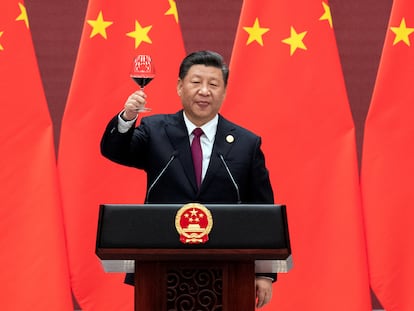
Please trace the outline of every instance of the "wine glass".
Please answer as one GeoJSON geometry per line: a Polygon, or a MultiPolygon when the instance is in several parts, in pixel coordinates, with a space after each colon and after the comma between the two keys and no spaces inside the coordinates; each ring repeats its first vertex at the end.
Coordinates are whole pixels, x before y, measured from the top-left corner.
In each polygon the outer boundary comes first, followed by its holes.
{"type": "MultiPolygon", "coordinates": [[[[134,58],[130,74],[130,77],[139,85],[141,90],[144,90],[144,87],[150,83],[154,79],[155,75],[155,69],[150,56],[148,55],[138,55],[134,58]]],[[[139,110],[139,112],[144,111],[151,111],[151,109],[145,107],[139,110]]]]}

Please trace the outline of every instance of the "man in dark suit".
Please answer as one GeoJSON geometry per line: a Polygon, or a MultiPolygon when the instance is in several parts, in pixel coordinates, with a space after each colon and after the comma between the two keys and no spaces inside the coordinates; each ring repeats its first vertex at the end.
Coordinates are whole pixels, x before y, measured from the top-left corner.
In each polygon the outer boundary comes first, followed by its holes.
{"type": "MultiPolygon", "coordinates": [[[[187,203],[191,202],[210,203],[247,203],[274,204],[273,193],[261,146],[261,138],[249,131],[227,120],[218,113],[225,97],[229,72],[228,68],[219,54],[209,51],[200,51],[188,55],[180,65],[177,91],[184,109],[176,113],[155,115],[142,118],[140,124],[136,128],[136,122],[139,112],[146,108],[146,94],[140,89],[129,96],[122,111],[109,122],[101,142],[101,153],[114,162],[144,170],[147,175],[147,203],[187,203]],[[199,175],[195,171],[191,147],[194,137],[193,130],[197,128],[202,130],[200,138],[202,157],[201,169],[199,175]]],[[[257,306],[261,307],[270,301],[272,293],[272,281],[276,280],[276,274],[257,274],[256,281],[257,306]]]]}

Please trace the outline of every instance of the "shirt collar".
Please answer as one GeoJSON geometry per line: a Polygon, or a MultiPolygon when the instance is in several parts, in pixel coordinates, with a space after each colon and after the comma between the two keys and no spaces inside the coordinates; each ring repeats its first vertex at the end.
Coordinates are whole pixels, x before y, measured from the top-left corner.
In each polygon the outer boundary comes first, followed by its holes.
{"type": "MultiPolygon", "coordinates": [[[[203,131],[208,140],[210,141],[214,140],[215,135],[217,130],[218,120],[218,114],[216,114],[214,118],[202,126],[200,127],[203,131]]],[[[193,131],[197,126],[192,123],[188,118],[186,115],[185,110],[183,113],[185,124],[187,128],[189,135],[191,135],[193,131]]]]}

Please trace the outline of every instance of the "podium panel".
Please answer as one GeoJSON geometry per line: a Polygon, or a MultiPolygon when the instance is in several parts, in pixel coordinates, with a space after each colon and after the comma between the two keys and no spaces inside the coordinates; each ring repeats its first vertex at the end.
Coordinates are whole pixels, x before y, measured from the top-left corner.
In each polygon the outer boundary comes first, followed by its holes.
{"type": "Polygon", "coordinates": [[[197,202],[184,205],[157,205],[153,204],[139,205],[102,204],[100,208],[96,245],[96,253],[106,267],[111,267],[105,271],[135,272],[135,311],[177,311],[186,310],[255,311],[255,273],[264,273],[287,272],[292,264],[286,209],[285,205],[221,205],[209,204],[201,206],[201,211],[197,211],[197,202]],[[187,205],[195,204],[193,209],[185,209],[187,205]]]}
{"type": "Polygon", "coordinates": [[[166,262],[141,262],[136,267],[135,280],[136,284],[135,299],[135,310],[139,311],[204,310],[223,310],[230,311],[251,310],[255,309],[254,267],[251,262],[236,262],[232,263],[226,262],[182,262],[178,263],[166,262]],[[239,281],[238,275],[243,275],[243,282],[239,281]]]}

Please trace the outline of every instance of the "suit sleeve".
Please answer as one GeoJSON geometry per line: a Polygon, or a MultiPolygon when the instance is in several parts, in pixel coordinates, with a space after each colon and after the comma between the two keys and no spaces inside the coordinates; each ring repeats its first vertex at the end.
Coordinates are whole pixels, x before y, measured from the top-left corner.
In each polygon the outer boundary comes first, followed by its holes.
{"type": "Polygon", "coordinates": [[[134,158],[131,152],[131,143],[134,131],[135,124],[125,133],[120,133],[118,130],[118,115],[111,119],[107,126],[101,139],[100,148],[102,155],[112,161],[123,165],[130,166],[136,166],[134,162],[134,158]]]}
{"type": "Polygon", "coordinates": [[[269,172],[266,166],[264,153],[261,148],[261,138],[257,137],[254,151],[252,156],[250,172],[249,185],[249,194],[248,201],[252,203],[274,204],[274,196],[272,186],[270,180],[269,172]]]}

